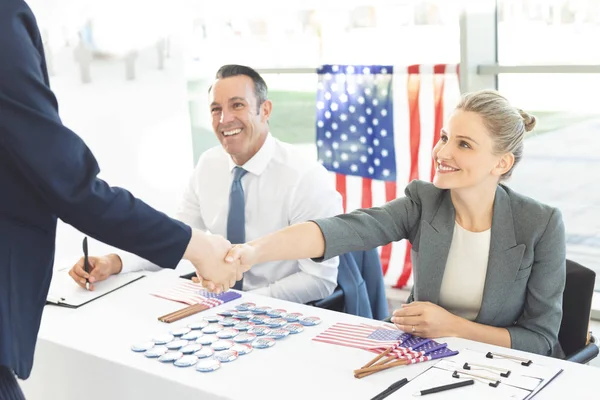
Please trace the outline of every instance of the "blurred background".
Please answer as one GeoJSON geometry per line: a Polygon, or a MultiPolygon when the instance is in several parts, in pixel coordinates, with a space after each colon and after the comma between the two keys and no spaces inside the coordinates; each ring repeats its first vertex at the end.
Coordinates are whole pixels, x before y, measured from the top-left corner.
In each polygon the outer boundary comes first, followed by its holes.
{"type": "MultiPolygon", "coordinates": [[[[113,185],[123,186],[162,211],[173,213],[199,153],[218,143],[210,127],[206,92],[219,66],[228,63],[245,64],[261,71],[267,82],[274,105],[271,127],[274,136],[297,145],[297,149],[317,157],[316,143],[318,68],[322,64],[394,65],[396,151],[400,160],[409,128],[408,106],[410,89],[409,65],[419,65],[420,119],[423,132],[434,130],[435,65],[445,65],[444,117],[461,92],[496,87],[514,104],[539,117],[537,129],[527,138],[525,158],[508,184],[522,193],[561,208],[567,228],[568,257],[600,272],[600,111],[596,97],[600,90],[600,0],[479,0],[475,1],[365,0],[286,0],[231,1],[218,3],[195,0],[29,0],[43,35],[52,86],[58,99],[63,122],[86,141],[101,164],[101,177],[113,185]]],[[[79,255],[69,254],[67,243],[80,233],[62,224],[59,228],[56,268],[70,267],[79,255]]],[[[403,262],[398,256],[385,276],[391,298],[398,289],[402,297],[411,284],[397,285],[403,262]]],[[[399,165],[399,193],[408,181],[408,167],[399,165]]],[[[425,138],[421,158],[428,165],[429,144],[425,138]]],[[[96,243],[90,252],[103,252],[102,244],[96,243]]]]}

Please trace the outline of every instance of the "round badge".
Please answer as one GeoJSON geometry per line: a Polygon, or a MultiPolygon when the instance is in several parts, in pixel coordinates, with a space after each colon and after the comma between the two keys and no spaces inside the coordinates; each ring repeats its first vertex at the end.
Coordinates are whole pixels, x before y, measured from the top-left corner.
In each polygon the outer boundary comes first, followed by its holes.
{"type": "Polygon", "coordinates": [[[288,313],[283,315],[282,314],[282,318],[288,322],[295,322],[304,315],[300,313],[288,313]]]}
{"type": "Polygon", "coordinates": [[[249,311],[253,309],[256,305],[255,303],[249,302],[245,302],[247,303],[242,303],[235,306],[236,309],[240,311],[249,311]]]}
{"type": "Polygon", "coordinates": [[[253,341],[257,336],[256,334],[248,333],[241,333],[239,334],[233,338],[233,341],[237,343],[248,343],[253,341]]]}
{"type": "Polygon", "coordinates": [[[216,316],[208,316],[204,317],[204,320],[210,323],[216,323],[223,319],[223,318],[224,317],[215,315],[216,316]]]}
{"type": "Polygon", "coordinates": [[[219,340],[211,344],[211,347],[216,351],[222,351],[230,349],[234,344],[234,342],[230,340],[219,340]]]}
{"type": "Polygon", "coordinates": [[[295,334],[300,333],[305,330],[304,329],[303,325],[302,325],[298,323],[290,323],[292,324],[287,324],[287,325],[281,328],[282,329],[289,331],[290,334],[295,334]]]}
{"type": "Polygon", "coordinates": [[[195,365],[198,361],[198,357],[194,355],[185,355],[174,362],[174,365],[178,367],[189,367],[195,365]]]}
{"type": "Polygon", "coordinates": [[[179,339],[181,340],[177,340],[167,343],[165,346],[170,350],[178,350],[182,347],[186,346],[189,342],[186,340],[179,339]]]}
{"type": "Polygon", "coordinates": [[[289,335],[290,333],[289,331],[281,328],[279,329],[273,329],[269,335],[269,337],[271,337],[275,339],[280,339],[285,337],[289,335]]]}
{"type": "Polygon", "coordinates": [[[228,339],[232,338],[237,335],[238,335],[239,331],[236,329],[232,328],[228,328],[217,332],[216,336],[221,339],[228,339]]]}
{"type": "Polygon", "coordinates": [[[174,340],[174,336],[172,334],[166,333],[167,334],[162,334],[157,336],[153,338],[154,343],[158,345],[160,345],[165,344],[174,340]]]}
{"type": "Polygon", "coordinates": [[[211,357],[215,352],[214,349],[213,349],[209,347],[203,347],[202,349],[194,353],[195,357],[196,356],[200,359],[211,357]]]}
{"type": "Polygon", "coordinates": [[[191,331],[191,328],[187,327],[179,327],[181,328],[177,328],[170,331],[171,334],[177,337],[184,335],[191,331]]]}
{"type": "Polygon", "coordinates": [[[256,340],[252,342],[252,347],[260,349],[268,348],[274,346],[275,344],[275,339],[271,338],[263,337],[261,337],[256,339],[256,340]]]}
{"type": "Polygon", "coordinates": [[[223,328],[223,327],[217,324],[211,324],[202,329],[202,332],[205,334],[214,334],[222,330],[223,328]]]}
{"type": "Polygon", "coordinates": [[[250,329],[255,326],[255,324],[251,322],[246,321],[244,322],[239,322],[235,325],[234,326],[235,329],[239,331],[246,331],[250,329]]]}
{"type": "Polygon", "coordinates": [[[220,368],[220,364],[221,364],[218,360],[212,359],[202,359],[204,360],[199,360],[196,364],[196,370],[200,372],[211,372],[216,370],[220,368]]]}
{"type": "Polygon", "coordinates": [[[200,336],[197,340],[196,338],[196,343],[204,345],[210,345],[219,339],[215,336],[217,335],[205,335],[201,337],[200,336]]]}
{"type": "Polygon", "coordinates": [[[146,341],[148,342],[143,342],[132,345],[131,350],[135,352],[143,352],[148,350],[154,347],[155,343],[156,342],[150,341],[146,341]]]}
{"type": "Polygon", "coordinates": [[[166,346],[156,346],[148,350],[144,353],[145,356],[149,358],[155,358],[159,357],[168,352],[168,350],[166,346]]]}
{"type": "Polygon", "coordinates": [[[269,307],[262,306],[260,307],[256,307],[252,309],[253,314],[258,315],[266,314],[267,312],[271,310],[271,308],[269,307]]]}
{"type": "Polygon", "coordinates": [[[253,315],[250,311],[239,311],[232,315],[234,316],[231,317],[241,320],[246,320],[250,319],[253,315]]]}
{"type": "Polygon", "coordinates": [[[260,325],[264,325],[266,320],[267,321],[271,318],[265,315],[254,315],[253,317],[249,319],[249,321],[255,324],[260,325]]]}
{"type": "Polygon", "coordinates": [[[168,352],[164,354],[158,358],[158,361],[165,363],[171,363],[181,358],[183,355],[180,351],[177,351],[173,352],[168,352]]]}
{"type": "Polygon", "coordinates": [[[181,339],[193,341],[197,339],[202,336],[203,336],[203,332],[202,332],[198,330],[194,330],[182,336],[181,335],[181,339]]]}
{"type": "Polygon", "coordinates": [[[198,321],[188,324],[188,327],[193,330],[198,330],[208,326],[209,322],[205,320],[201,320],[199,321],[198,321]]]}
{"type": "Polygon", "coordinates": [[[224,327],[231,327],[239,323],[239,320],[234,318],[228,317],[227,317],[219,321],[219,325],[223,326],[224,327]]]}
{"type": "Polygon", "coordinates": [[[270,333],[271,329],[265,326],[255,326],[247,331],[247,333],[251,334],[255,334],[257,336],[262,336],[267,335],[270,333]]]}
{"type": "Polygon", "coordinates": [[[303,317],[298,320],[298,322],[305,326],[312,326],[317,325],[321,323],[321,319],[318,317],[303,317]]]}
{"type": "Polygon", "coordinates": [[[287,324],[287,323],[284,319],[280,318],[271,318],[267,320],[266,319],[265,323],[268,327],[273,328],[278,328],[283,326],[287,324]]]}
{"type": "Polygon", "coordinates": [[[217,353],[214,355],[214,359],[221,362],[230,362],[235,360],[238,358],[238,354],[236,351],[230,350],[225,350],[227,351],[222,351],[217,353]]]}
{"type": "Polygon", "coordinates": [[[224,317],[231,317],[235,312],[236,314],[237,310],[222,310],[224,311],[217,312],[217,315],[224,317]]]}
{"type": "Polygon", "coordinates": [[[186,355],[188,354],[192,354],[202,349],[204,345],[196,343],[192,343],[185,346],[180,349],[181,352],[186,355]]]}
{"type": "Polygon", "coordinates": [[[271,317],[272,318],[279,318],[286,313],[286,310],[282,309],[273,309],[267,312],[267,316],[271,317]]]}
{"type": "Polygon", "coordinates": [[[252,350],[253,349],[251,345],[245,344],[234,344],[236,345],[232,346],[231,350],[236,351],[240,356],[243,355],[250,353],[252,350]]]}

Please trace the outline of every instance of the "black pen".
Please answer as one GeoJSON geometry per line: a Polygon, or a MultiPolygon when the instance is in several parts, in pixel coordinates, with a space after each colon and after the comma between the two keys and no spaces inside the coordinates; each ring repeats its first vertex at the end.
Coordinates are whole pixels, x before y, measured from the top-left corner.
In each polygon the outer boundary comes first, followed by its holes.
{"type": "Polygon", "coordinates": [[[371,399],[372,400],[381,400],[392,394],[403,386],[408,382],[407,378],[403,378],[389,386],[389,387],[371,399]]]}
{"type": "Polygon", "coordinates": [[[436,393],[444,391],[462,387],[474,384],[474,380],[470,379],[472,380],[467,380],[455,383],[423,390],[419,392],[414,394],[414,396],[419,396],[436,393]]]}
{"type": "MultiPolygon", "coordinates": [[[[84,270],[88,275],[90,271],[90,267],[88,257],[88,248],[87,237],[84,237],[83,243],[84,261],[84,270]]],[[[86,290],[89,290],[90,284],[88,279],[86,277],[86,290]]]]}

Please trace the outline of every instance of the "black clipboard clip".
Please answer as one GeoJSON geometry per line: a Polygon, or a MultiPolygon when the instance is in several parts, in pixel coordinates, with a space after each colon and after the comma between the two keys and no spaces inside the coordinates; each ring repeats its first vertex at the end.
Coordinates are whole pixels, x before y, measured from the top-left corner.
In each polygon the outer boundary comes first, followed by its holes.
{"type": "Polygon", "coordinates": [[[486,370],[490,372],[495,373],[497,372],[501,377],[505,377],[506,378],[510,376],[511,372],[510,370],[499,368],[497,367],[480,364],[471,363],[465,362],[462,368],[462,369],[466,370],[470,370],[474,369],[479,370],[486,370]]]}
{"type": "Polygon", "coordinates": [[[490,352],[486,353],[486,358],[492,359],[495,357],[513,360],[514,361],[520,362],[521,365],[526,366],[530,366],[533,362],[532,360],[524,358],[513,356],[502,354],[490,352]]]}

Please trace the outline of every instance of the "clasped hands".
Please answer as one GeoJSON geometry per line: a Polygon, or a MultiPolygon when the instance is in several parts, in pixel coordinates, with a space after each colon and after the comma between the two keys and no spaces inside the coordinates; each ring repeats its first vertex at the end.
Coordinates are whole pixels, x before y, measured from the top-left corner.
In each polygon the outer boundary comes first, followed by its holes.
{"type": "MultiPolygon", "coordinates": [[[[207,234],[196,229],[192,229],[192,235],[184,254],[182,258],[191,262],[194,266],[198,277],[193,281],[200,282],[208,291],[220,293],[235,285],[236,281],[242,279],[244,272],[248,271],[254,263],[254,248],[249,245],[233,245],[222,236],[207,234]]],[[[84,263],[83,257],[70,269],[69,274],[77,284],[85,288],[87,279],[90,284],[90,290],[94,290],[94,284],[106,279],[111,275],[120,273],[122,269],[122,262],[117,254],[109,254],[104,256],[90,256],[88,260],[90,265],[90,272],[85,272],[83,267],[84,263]]]]}

